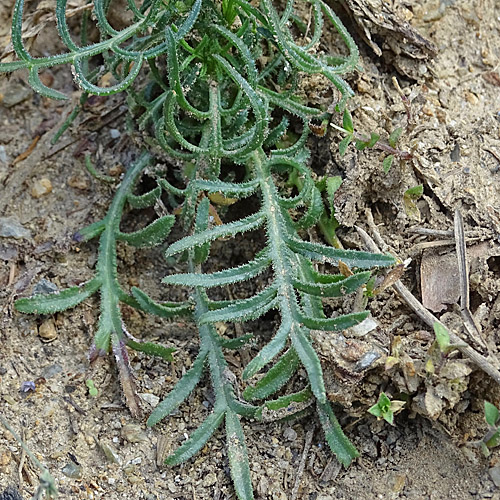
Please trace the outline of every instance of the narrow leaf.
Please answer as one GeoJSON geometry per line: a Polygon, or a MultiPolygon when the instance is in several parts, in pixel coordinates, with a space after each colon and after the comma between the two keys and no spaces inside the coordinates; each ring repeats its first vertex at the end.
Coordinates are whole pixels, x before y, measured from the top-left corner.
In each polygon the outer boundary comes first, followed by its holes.
{"type": "Polygon", "coordinates": [[[199,233],[188,236],[170,245],[165,254],[168,257],[189,249],[217,239],[223,237],[236,235],[238,233],[249,231],[257,228],[262,225],[265,219],[265,215],[259,212],[237,221],[221,225],[199,233]]]}
{"type": "Polygon", "coordinates": [[[358,289],[370,279],[370,271],[365,272],[358,273],[346,278],[338,281],[334,283],[326,284],[309,283],[298,280],[293,280],[293,286],[299,290],[315,296],[324,297],[338,297],[355,292],[358,289]]]}
{"type": "Polygon", "coordinates": [[[189,395],[200,380],[207,355],[207,351],[201,351],[198,355],[190,369],[185,373],[165,399],[159,403],[147,420],[147,425],[151,427],[156,424],[175,410],[189,395]]]}
{"type": "Polygon", "coordinates": [[[106,228],[107,221],[105,217],[104,219],[98,221],[85,227],[77,232],[73,238],[77,241],[88,241],[100,235],[106,228]]]}
{"type": "Polygon", "coordinates": [[[299,367],[300,365],[300,361],[294,349],[290,348],[255,386],[246,388],[242,396],[247,400],[252,401],[266,398],[281,389],[290,379],[299,367]]]}
{"type": "Polygon", "coordinates": [[[166,458],[165,464],[173,466],[186,461],[203,448],[203,447],[223,421],[225,412],[219,410],[210,414],[204,421],[191,435],[188,440],[179,447],[173,454],[166,458]]]}
{"type": "Polygon", "coordinates": [[[249,333],[233,339],[226,339],[221,337],[219,340],[220,345],[224,348],[229,349],[239,349],[243,347],[254,339],[254,335],[249,333]]]}
{"type": "Polygon", "coordinates": [[[165,361],[172,362],[174,361],[172,354],[178,349],[174,348],[168,348],[158,344],[151,342],[138,342],[131,340],[127,340],[127,346],[137,351],[164,359],[165,361]]]}
{"type": "Polygon", "coordinates": [[[231,475],[237,496],[239,500],[252,500],[254,498],[247,451],[242,427],[237,414],[229,409],[226,414],[226,432],[227,450],[231,475]]]}
{"type": "Polygon", "coordinates": [[[29,73],[28,81],[31,87],[37,92],[45,97],[58,100],[66,100],[69,98],[62,93],[48,87],[42,83],[38,74],[39,67],[33,66],[29,73]]]}
{"type": "Polygon", "coordinates": [[[274,287],[269,287],[258,293],[258,294],[246,299],[231,301],[231,304],[221,309],[216,309],[205,313],[200,316],[200,324],[228,321],[245,321],[258,318],[274,307],[276,306],[277,298],[276,300],[277,289],[274,287]]]}
{"type": "Polygon", "coordinates": [[[191,314],[193,308],[192,304],[186,302],[182,303],[171,302],[159,303],[156,302],[140,289],[136,287],[132,287],[131,292],[133,296],[139,304],[142,310],[148,313],[162,317],[169,318],[175,316],[191,314]]]}
{"type": "Polygon", "coordinates": [[[362,311],[364,312],[346,314],[335,318],[318,318],[307,316],[300,316],[300,320],[306,327],[314,330],[333,331],[338,331],[347,329],[360,323],[368,317],[369,313],[368,311],[362,311]]]}
{"type": "Polygon", "coordinates": [[[268,409],[272,411],[277,411],[281,409],[285,409],[289,407],[292,403],[302,403],[310,401],[314,397],[309,387],[301,391],[291,394],[286,395],[274,400],[264,403],[264,406],[268,409]]]}
{"type": "Polygon", "coordinates": [[[101,281],[97,278],[95,278],[81,286],[72,287],[57,293],[36,295],[29,298],[23,298],[19,299],[14,303],[17,310],[24,313],[41,314],[51,314],[65,310],[74,307],[88,298],[98,290],[101,285],[101,281]]]}
{"type": "Polygon", "coordinates": [[[387,267],[396,263],[395,259],[391,255],[375,254],[360,251],[337,249],[321,244],[302,241],[295,239],[290,239],[287,244],[292,250],[312,260],[323,262],[331,262],[338,265],[339,259],[351,268],[366,269],[376,267],[387,267]]]}
{"type": "Polygon", "coordinates": [[[270,342],[262,348],[262,349],[249,363],[243,371],[243,379],[245,380],[250,378],[259,371],[284,349],[292,326],[292,318],[289,316],[284,316],[281,324],[276,334],[270,342]]]}
{"type": "Polygon", "coordinates": [[[255,259],[247,263],[237,267],[224,270],[210,274],[202,274],[192,273],[176,274],[165,277],[162,281],[164,283],[184,286],[209,288],[217,286],[221,286],[251,279],[264,271],[269,266],[271,259],[268,252],[260,252],[255,259]]]}
{"type": "Polygon", "coordinates": [[[346,467],[348,467],[354,459],[358,457],[359,453],[343,432],[334,414],[329,402],[322,403],[318,401],[317,406],[320,422],[324,430],[325,436],[331,450],[342,464],[346,467]]]}
{"type": "Polygon", "coordinates": [[[326,399],[326,393],[323,378],[323,374],[319,358],[314,349],[309,338],[306,335],[302,329],[294,328],[291,333],[291,339],[296,352],[307,372],[312,391],[319,402],[325,403],[326,399]]]}
{"type": "Polygon", "coordinates": [[[150,191],[142,195],[127,194],[127,200],[131,207],[137,209],[141,209],[149,207],[155,204],[158,199],[160,198],[162,189],[158,186],[150,191]]]}
{"type": "Polygon", "coordinates": [[[117,232],[116,235],[117,240],[124,241],[133,246],[141,248],[144,247],[153,247],[163,242],[169,233],[175,221],[175,217],[172,215],[166,215],[156,220],[144,228],[134,232],[130,233],[117,232]]]}

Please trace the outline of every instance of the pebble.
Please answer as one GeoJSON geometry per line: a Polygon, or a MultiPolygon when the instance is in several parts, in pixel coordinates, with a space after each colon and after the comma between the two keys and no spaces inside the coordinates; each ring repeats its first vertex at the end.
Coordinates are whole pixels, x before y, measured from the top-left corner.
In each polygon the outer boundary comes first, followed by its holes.
{"type": "Polygon", "coordinates": [[[294,441],[297,439],[297,435],[296,431],[292,428],[290,427],[288,427],[284,429],[283,434],[283,438],[288,441],[294,441]]]}
{"type": "Polygon", "coordinates": [[[104,454],[110,463],[120,464],[122,463],[122,459],[115,448],[111,445],[105,442],[99,442],[100,446],[104,454]]]}
{"type": "Polygon", "coordinates": [[[41,178],[40,180],[36,179],[33,184],[31,191],[31,196],[37,199],[52,192],[52,186],[51,181],[47,178],[41,178]]]}
{"type": "Polygon", "coordinates": [[[154,408],[159,404],[160,398],[157,396],[153,394],[149,393],[139,393],[138,395],[140,399],[152,406],[154,408]]]}
{"type": "Polygon", "coordinates": [[[1,145],[0,146],[0,163],[8,164],[8,158],[6,153],[5,146],[1,145]]]}
{"type": "Polygon", "coordinates": [[[145,433],[139,425],[133,424],[128,424],[122,427],[122,435],[128,442],[132,443],[147,442],[148,439],[145,433]]]}
{"type": "Polygon", "coordinates": [[[75,176],[70,177],[67,182],[70,187],[80,190],[84,191],[89,189],[90,185],[89,181],[88,179],[84,177],[79,175],[75,175],[75,176]]]}
{"type": "Polygon", "coordinates": [[[19,238],[31,238],[31,233],[28,229],[24,228],[18,220],[12,216],[7,217],[0,217],[0,237],[21,239],[19,238]]]}
{"type": "Polygon", "coordinates": [[[58,336],[54,321],[52,318],[46,320],[39,326],[38,333],[42,340],[42,342],[48,343],[54,341],[58,336]]]}
{"type": "Polygon", "coordinates": [[[211,472],[212,473],[207,474],[203,480],[203,483],[202,483],[204,487],[208,487],[211,486],[217,482],[217,477],[215,473],[211,472]]]}
{"type": "Polygon", "coordinates": [[[110,131],[109,132],[112,139],[116,139],[120,137],[121,135],[120,131],[117,129],[110,129],[110,131]]]}
{"type": "Polygon", "coordinates": [[[32,95],[33,91],[29,88],[17,82],[10,82],[7,86],[2,92],[3,99],[1,99],[1,103],[4,107],[9,108],[14,106],[20,103],[32,95]]]}
{"type": "Polygon", "coordinates": [[[500,487],[500,466],[496,466],[489,469],[489,474],[491,479],[495,485],[496,487],[500,487]]]}
{"type": "Polygon", "coordinates": [[[59,290],[57,285],[43,278],[34,286],[33,293],[34,295],[47,294],[55,293],[59,290]]]}
{"type": "Polygon", "coordinates": [[[64,466],[62,470],[62,473],[66,476],[73,479],[77,479],[81,478],[82,474],[82,470],[81,466],[77,465],[72,462],[70,462],[64,466]]]}

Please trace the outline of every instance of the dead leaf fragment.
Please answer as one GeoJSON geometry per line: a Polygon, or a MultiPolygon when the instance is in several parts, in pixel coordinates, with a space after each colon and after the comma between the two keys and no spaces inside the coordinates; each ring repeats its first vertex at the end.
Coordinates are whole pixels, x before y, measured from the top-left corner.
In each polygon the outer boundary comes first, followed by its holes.
{"type": "Polygon", "coordinates": [[[420,268],[422,300],[423,306],[434,312],[439,312],[447,308],[447,305],[456,303],[460,297],[460,283],[456,255],[452,253],[440,255],[433,251],[425,251],[423,254],[420,268]]]}

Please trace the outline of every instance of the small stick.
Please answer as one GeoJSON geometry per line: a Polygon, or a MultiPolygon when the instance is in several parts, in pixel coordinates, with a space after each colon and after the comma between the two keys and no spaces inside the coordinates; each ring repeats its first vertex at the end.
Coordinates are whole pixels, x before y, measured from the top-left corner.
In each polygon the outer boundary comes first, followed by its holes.
{"type": "Polygon", "coordinates": [[[437,230],[429,228],[417,227],[415,228],[410,228],[408,231],[409,233],[416,234],[432,236],[447,237],[453,237],[454,235],[454,231],[452,230],[437,230]]]}
{"type": "Polygon", "coordinates": [[[296,500],[297,498],[299,489],[305,466],[306,461],[311,445],[314,433],[315,427],[313,426],[307,433],[306,435],[304,447],[300,462],[298,468],[296,478],[292,492],[291,496],[291,500],[296,500]]]}
{"type": "MultiPolygon", "coordinates": [[[[400,280],[393,284],[393,286],[399,295],[422,320],[433,329],[435,323],[440,324],[449,331],[450,339],[451,343],[457,345],[457,349],[474,363],[482,370],[493,378],[496,382],[500,384],[500,372],[488,360],[460,338],[459,336],[449,330],[429,311],[425,308],[403,284],[400,280]]],[[[370,217],[366,217],[374,233],[374,239],[371,238],[363,229],[356,227],[358,233],[370,251],[380,253],[380,249],[374,240],[378,240],[383,244],[379,245],[385,249],[388,247],[383,241],[373,221],[373,216],[370,223],[370,217]]],[[[372,213],[367,211],[367,215],[372,213]]]]}
{"type": "MultiPolygon", "coordinates": [[[[456,245],[456,240],[448,239],[450,240],[442,240],[428,241],[415,244],[410,251],[414,252],[422,250],[429,248],[443,247],[456,245]]],[[[466,238],[463,243],[473,243],[479,241],[481,241],[481,237],[477,237],[473,238],[466,238]]]]}
{"type": "Polygon", "coordinates": [[[460,303],[461,312],[465,328],[471,339],[472,339],[484,349],[488,349],[485,343],[481,336],[481,331],[470,310],[469,273],[467,258],[464,230],[463,218],[459,210],[455,209],[454,227],[460,283],[460,292],[461,296],[460,303]]]}
{"type": "MultiPolygon", "coordinates": [[[[25,449],[22,446],[21,451],[21,456],[19,461],[18,470],[18,474],[19,484],[18,489],[22,491],[23,483],[23,469],[25,465],[26,453],[25,449]]],[[[21,436],[21,438],[24,442],[25,438],[25,433],[23,429],[21,436]]]]}

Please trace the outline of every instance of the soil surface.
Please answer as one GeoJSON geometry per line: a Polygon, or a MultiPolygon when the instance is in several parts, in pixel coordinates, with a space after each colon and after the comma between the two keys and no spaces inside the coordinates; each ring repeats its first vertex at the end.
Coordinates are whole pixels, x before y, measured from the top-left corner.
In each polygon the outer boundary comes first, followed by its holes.
{"type": "MultiPolygon", "coordinates": [[[[145,418],[134,421],[124,404],[112,357],[89,366],[88,353],[97,319],[97,297],[54,317],[26,316],[12,309],[15,298],[76,285],[93,276],[97,244],[76,244],[73,233],[104,215],[114,188],[91,177],[83,167],[83,152],[91,152],[98,170],[117,177],[137,153],[140,139],[127,131],[125,98],[91,99],[84,112],[54,147],[49,141],[80,96],[66,70],[44,71],[41,79],[71,96],[72,103],[50,101],[31,92],[22,73],[0,79],[0,345],[0,411],[55,477],[62,499],[234,499],[222,435],[217,433],[198,455],[182,466],[167,469],[161,459],[183,441],[210,410],[212,395],[206,379],[177,413],[151,430],[145,426],[145,418]],[[98,389],[98,397],[91,397],[86,382],[90,378],[98,389]]],[[[319,175],[341,175],[344,181],[335,198],[340,238],[345,247],[364,248],[353,226],[358,225],[373,235],[367,210],[371,211],[381,237],[400,260],[411,259],[402,279],[415,296],[498,368],[500,330],[500,4],[495,0],[349,1],[338,11],[359,43],[363,70],[349,79],[357,94],[350,104],[357,134],[379,133],[385,141],[397,126],[404,129],[397,147],[412,154],[410,161],[395,160],[388,174],[383,171],[384,150],[357,151],[353,146],[340,158],[337,144],[343,136],[332,127],[324,138],[311,139],[312,165],[319,175]],[[456,208],[463,216],[468,243],[471,311],[481,331],[480,338],[468,338],[461,319],[453,226],[456,208]],[[404,195],[408,189],[422,184],[424,194],[416,200],[404,195]],[[449,232],[432,235],[415,232],[421,228],[449,232]],[[358,13],[356,24],[348,15],[358,13]]],[[[296,498],[307,500],[346,499],[469,499],[500,498],[500,454],[495,448],[487,459],[474,444],[487,433],[482,402],[500,403],[500,389],[491,379],[456,351],[443,359],[432,346],[434,334],[389,287],[369,302],[377,328],[335,337],[316,336],[330,395],[344,429],[362,454],[348,470],[343,470],[330,455],[315,417],[287,423],[244,423],[256,499],[291,499],[302,456],[305,466],[296,498]],[[391,426],[366,413],[382,390],[395,399],[406,393],[412,396],[391,426]],[[360,372],[352,369],[368,351],[377,353],[376,360],[360,372]]],[[[172,365],[132,352],[131,361],[146,414],[168,392],[197,354],[197,332],[189,323],[165,321],[124,308],[128,329],[136,336],[178,348],[172,365]]],[[[139,286],[157,299],[176,299],[159,281],[171,270],[160,249],[139,251],[119,246],[119,273],[123,286],[139,286]]],[[[9,432],[0,428],[0,492],[9,485],[19,489],[22,498],[31,498],[38,484],[38,473],[9,432]]],[[[258,234],[243,245],[213,244],[211,267],[220,268],[249,257],[260,240],[258,234]]],[[[0,0],[0,48],[7,46],[12,0],[0,0]]],[[[333,99],[321,82],[305,81],[303,91],[313,103],[333,99]]],[[[267,339],[275,326],[272,315],[241,329],[267,339]]],[[[129,212],[122,229],[132,231],[154,217],[154,213],[129,212]]],[[[31,49],[36,54],[60,50],[46,34],[31,49]]],[[[240,374],[244,362],[238,353],[227,355],[234,373],[240,374]]],[[[45,3],[30,2],[31,13],[40,8],[45,20],[45,3]]],[[[245,289],[234,287],[229,293],[244,297],[245,289]]]]}

